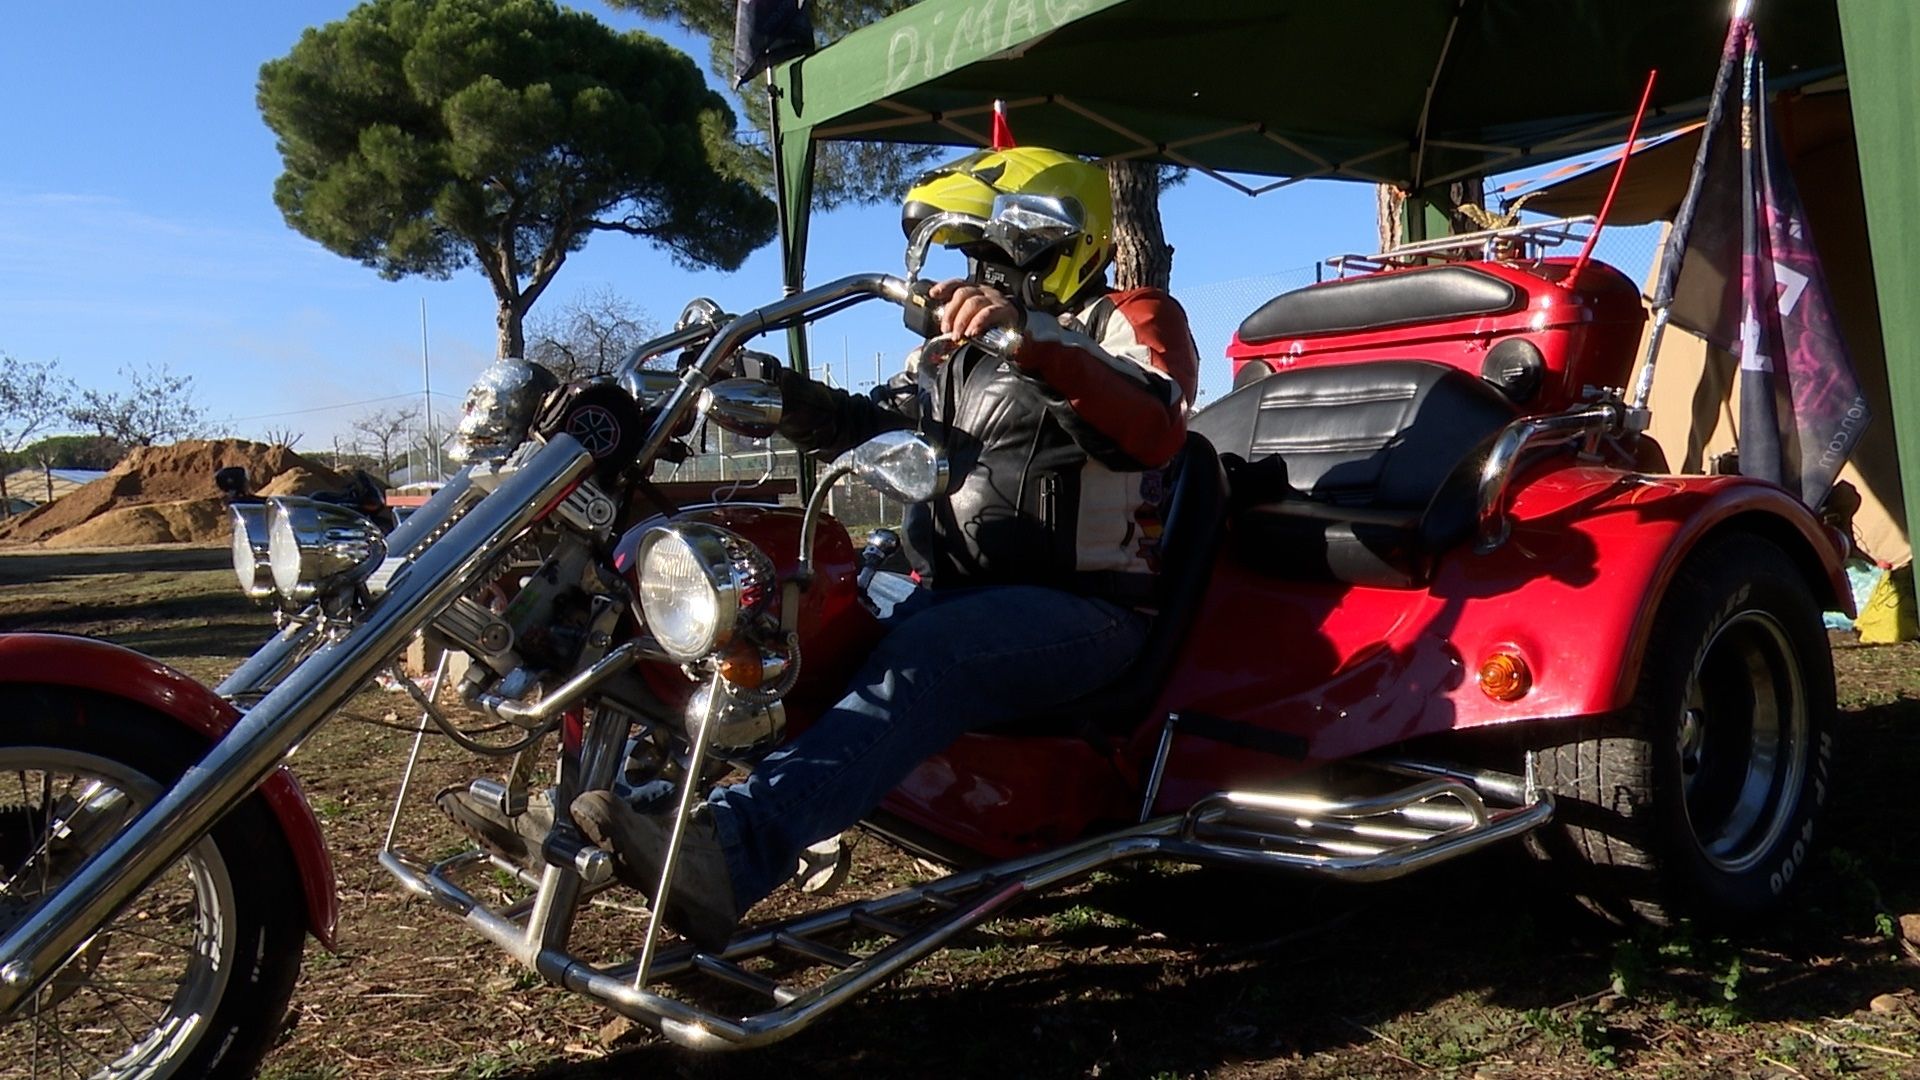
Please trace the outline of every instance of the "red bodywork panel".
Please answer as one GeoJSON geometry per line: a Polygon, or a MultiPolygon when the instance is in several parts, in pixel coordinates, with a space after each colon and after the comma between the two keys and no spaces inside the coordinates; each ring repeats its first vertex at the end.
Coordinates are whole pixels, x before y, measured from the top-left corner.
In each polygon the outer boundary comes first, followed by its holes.
{"type": "MultiPolygon", "coordinates": [[[[36,633],[0,634],[0,682],[65,686],[96,692],[135,703],[169,717],[211,742],[222,737],[240,716],[233,706],[193,679],[157,661],[111,643],[76,636],[36,633]]],[[[278,823],[301,876],[310,930],[325,948],[332,949],[339,908],[332,865],[318,823],[292,774],[283,767],[271,774],[258,789],[278,823]]]]}
{"type": "MultiPolygon", "coordinates": [[[[1387,359],[1432,361],[1451,365],[1478,376],[1488,351],[1501,341],[1521,336],[1540,349],[1547,374],[1537,396],[1527,404],[1530,412],[1558,412],[1580,401],[1584,387],[1625,387],[1646,315],[1636,286],[1619,271],[1602,263],[1589,262],[1574,281],[1567,281],[1574,259],[1551,259],[1539,264],[1471,263],[1472,270],[1509,284],[1519,297],[1508,311],[1476,317],[1439,319],[1373,329],[1334,331],[1248,344],[1236,334],[1226,351],[1237,380],[1246,363],[1258,360],[1274,371],[1293,367],[1387,359]]],[[[1307,289],[1335,289],[1352,282],[1415,277],[1437,267],[1415,267],[1326,282],[1307,289]]]]}
{"type": "Polygon", "coordinates": [[[1294,761],[1193,737],[1175,739],[1155,813],[1174,812],[1217,790],[1271,783],[1292,773],[1425,735],[1513,721],[1591,715],[1624,706],[1631,698],[1657,603],[1684,557],[1710,532],[1722,528],[1761,530],[1795,554],[1817,582],[1824,576],[1827,603],[1844,605],[1847,593],[1833,540],[1807,510],[1776,486],[1738,477],[1649,477],[1612,468],[1545,464],[1515,486],[1511,536],[1487,556],[1466,544],[1445,556],[1429,589],[1398,590],[1283,579],[1254,571],[1224,553],[1168,683],[1142,727],[1109,759],[1081,740],[970,734],[917,769],[884,803],[888,811],[995,858],[1035,851],[1100,820],[1131,820],[1138,812],[1136,792],[1169,711],[1205,714],[1302,737],[1307,757],[1294,761]],[[1497,702],[1479,690],[1474,673],[1495,648],[1520,652],[1535,676],[1532,690],[1515,702],[1497,702]]]}

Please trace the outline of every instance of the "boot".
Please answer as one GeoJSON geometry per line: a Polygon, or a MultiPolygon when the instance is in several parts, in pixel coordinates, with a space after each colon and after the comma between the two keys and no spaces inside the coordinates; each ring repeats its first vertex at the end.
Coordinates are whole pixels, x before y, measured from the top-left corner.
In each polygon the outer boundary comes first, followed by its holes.
{"type": "MultiPolygon", "coordinates": [[[[679,866],[662,914],[671,927],[705,950],[716,951],[725,948],[740,920],[723,849],[711,817],[703,804],[690,818],[679,854],[679,866]]],[[[672,815],[644,815],[609,791],[588,791],[574,800],[570,811],[586,837],[617,856],[616,871],[623,882],[650,897],[658,884],[672,829],[672,815]]]]}
{"type": "Polygon", "coordinates": [[[544,791],[530,794],[525,812],[510,819],[494,802],[475,796],[465,785],[454,785],[436,795],[436,805],[484,850],[517,866],[534,870],[544,864],[542,848],[555,823],[550,796],[544,791]]]}

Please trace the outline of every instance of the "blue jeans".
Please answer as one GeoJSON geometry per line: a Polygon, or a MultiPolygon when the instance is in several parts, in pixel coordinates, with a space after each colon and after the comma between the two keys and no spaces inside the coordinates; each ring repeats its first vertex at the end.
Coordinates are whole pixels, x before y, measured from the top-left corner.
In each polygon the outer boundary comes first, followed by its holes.
{"type": "Polygon", "coordinates": [[[893,627],[856,676],[847,695],[800,736],[764,759],[744,781],[712,792],[711,810],[740,912],[792,877],[801,849],[853,826],[917,765],[971,730],[1042,713],[1112,683],[1139,654],[1152,618],[1107,602],[1040,587],[1000,586],[929,594],[895,614],[893,627]]]}

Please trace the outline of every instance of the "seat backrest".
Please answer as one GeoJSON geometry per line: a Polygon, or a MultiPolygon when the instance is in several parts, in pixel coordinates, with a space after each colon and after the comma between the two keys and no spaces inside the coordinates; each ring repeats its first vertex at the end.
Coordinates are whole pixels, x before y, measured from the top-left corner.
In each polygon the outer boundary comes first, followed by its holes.
{"type": "Polygon", "coordinates": [[[1284,370],[1232,393],[1190,419],[1191,428],[1207,436],[1223,455],[1234,454],[1250,464],[1275,456],[1284,462],[1285,481],[1296,494],[1337,506],[1422,511],[1461,461],[1486,438],[1515,418],[1515,407],[1487,382],[1454,367],[1425,361],[1372,361],[1284,370]]]}
{"type": "Polygon", "coordinates": [[[1392,272],[1315,284],[1276,296],[1247,317],[1237,331],[1241,342],[1257,345],[1297,337],[1382,329],[1410,324],[1489,315],[1518,309],[1525,299],[1512,284],[1475,266],[1447,265],[1392,272]]]}
{"type": "Polygon", "coordinates": [[[1040,717],[1027,718],[1012,725],[1012,730],[1030,734],[1132,731],[1155,701],[1200,609],[1225,528],[1228,488],[1221,461],[1207,438],[1190,430],[1173,481],[1160,546],[1160,570],[1156,586],[1158,613],[1139,655],[1120,680],[1078,701],[1040,717]]]}

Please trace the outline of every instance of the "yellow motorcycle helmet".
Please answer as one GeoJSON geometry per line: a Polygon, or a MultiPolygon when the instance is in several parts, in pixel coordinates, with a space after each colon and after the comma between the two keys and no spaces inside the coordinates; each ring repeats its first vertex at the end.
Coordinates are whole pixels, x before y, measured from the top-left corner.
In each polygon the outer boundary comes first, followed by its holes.
{"type": "Polygon", "coordinates": [[[1091,283],[1099,280],[1112,256],[1112,201],[1106,172],[1098,166],[1068,154],[1035,146],[978,151],[923,174],[909,189],[902,208],[902,227],[910,238],[924,221],[941,212],[960,213],[988,223],[988,229],[948,228],[935,235],[932,241],[964,251],[989,283],[1014,285],[1026,303],[1058,309],[1074,302],[1091,283]],[[996,199],[1001,196],[1028,196],[1051,210],[1039,244],[1017,219],[1020,209],[1003,199],[996,219],[996,199]],[[991,272],[1002,267],[1015,271],[1011,276],[991,272]]]}

